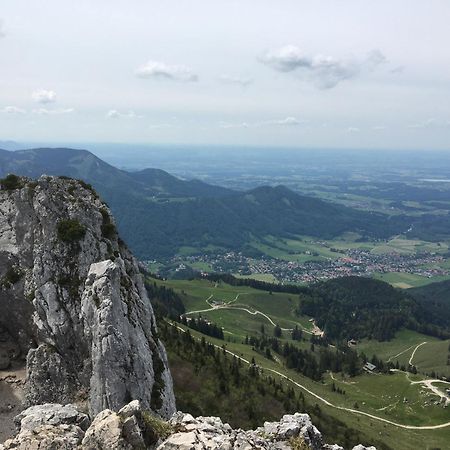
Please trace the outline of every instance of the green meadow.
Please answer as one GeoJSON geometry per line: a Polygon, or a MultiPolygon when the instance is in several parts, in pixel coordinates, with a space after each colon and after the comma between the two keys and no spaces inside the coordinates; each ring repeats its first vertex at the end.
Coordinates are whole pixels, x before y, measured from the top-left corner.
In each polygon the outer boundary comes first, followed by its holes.
{"type": "MultiPolygon", "coordinates": [[[[298,383],[300,387],[287,380],[284,382],[302,391],[309,402],[316,403],[330,414],[352,427],[358,429],[370,438],[379,439],[395,449],[445,448],[450,439],[450,427],[432,430],[421,430],[407,429],[387,423],[383,419],[405,426],[432,426],[450,422],[449,410],[438,404],[439,397],[422,384],[412,382],[426,379],[425,373],[438,372],[450,376],[449,368],[446,364],[450,341],[444,341],[409,330],[400,330],[392,341],[382,342],[367,339],[357,343],[356,350],[370,357],[375,354],[384,361],[392,361],[407,366],[415,348],[417,347],[412,363],[418,367],[419,375],[397,372],[390,374],[362,374],[353,378],[346,377],[341,373],[327,373],[321,382],[316,382],[284,366],[282,359],[277,356],[271,360],[256,352],[244,342],[246,336],[260,336],[262,325],[267,335],[273,335],[272,321],[284,328],[291,328],[296,325],[310,331],[312,327],[309,317],[297,317],[294,311],[299,299],[293,294],[265,292],[248,287],[237,287],[205,280],[182,281],[169,280],[157,282],[172,288],[180,294],[188,313],[202,310],[201,315],[224,328],[225,341],[204,336],[207,340],[221,347],[225,345],[229,351],[249,361],[253,358],[264,372],[276,371],[298,383]],[[346,393],[342,394],[332,390],[333,385],[346,393]],[[211,310],[211,304],[223,307],[211,310]],[[372,418],[361,413],[366,413],[376,417],[372,418]],[[346,411],[343,407],[357,412],[346,411]]],[[[303,349],[310,349],[309,334],[303,333],[304,341],[292,341],[290,332],[283,331],[281,342],[289,342],[303,349]]],[[[199,338],[201,334],[191,329],[192,334],[199,338]]],[[[438,387],[443,390],[447,384],[438,387]]]]}

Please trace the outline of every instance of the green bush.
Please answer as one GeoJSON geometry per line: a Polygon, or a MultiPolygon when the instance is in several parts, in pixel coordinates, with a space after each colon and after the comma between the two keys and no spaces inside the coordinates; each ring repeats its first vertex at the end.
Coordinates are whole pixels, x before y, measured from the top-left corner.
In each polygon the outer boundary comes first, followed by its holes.
{"type": "Polygon", "coordinates": [[[109,239],[113,238],[116,232],[116,229],[114,224],[112,223],[108,223],[106,224],[102,224],[101,228],[102,234],[104,237],[109,239]]]}
{"type": "Polygon", "coordinates": [[[143,411],[141,414],[143,425],[144,438],[147,445],[151,445],[156,443],[160,440],[163,440],[170,436],[175,430],[173,428],[170,424],[154,416],[151,412],[147,411],[143,411]]]}
{"type": "Polygon", "coordinates": [[[65,242],[71,243],[76,242],[80,240],[85,236],[86,232],[86,228],[75,219],[69,219],[65,220],[61,220],[57,226],[57,231],[59,239],[65,242]]]}
{"type": "Polygon", "coordinates": [[[13,266],[9,268],[8,269],[6,273],[2,278],[0,282],[0,286],[3,287],[9,288],[11,287],[19,281],[23,276],[23,271],[20,269],[14,266],[13,266]]]}
{"type": "Polygon", "coordinates": [[[111,222],[111,219],[109,214],[106,208],[102,208],[101,207],[100,212],[102,216],[102,223],[101,230],[103,237],[109,239],[113,238],[116,233],[116,229],[115,225],[111,222]]]}
{"type": "Polygon", "coordinates": [[[8,174],[6,177],[0,180],[1,188],[5,190],[14,190],[22,187],[22,183],[20,178],[16,175],[12,174],[8,174]]]}

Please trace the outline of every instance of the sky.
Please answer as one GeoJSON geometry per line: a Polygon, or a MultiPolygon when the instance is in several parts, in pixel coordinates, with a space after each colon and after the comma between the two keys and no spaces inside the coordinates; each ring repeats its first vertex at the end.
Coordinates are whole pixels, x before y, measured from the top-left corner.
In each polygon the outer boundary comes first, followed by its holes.
{"type": "Polygon", "coordinates": [[[0,140],[47,142],[93,142],[238,145],[325,148],[450,149],[450,2],[446,0],[238,0],[76,0],[2,0],[0,10],[0,140]]]}

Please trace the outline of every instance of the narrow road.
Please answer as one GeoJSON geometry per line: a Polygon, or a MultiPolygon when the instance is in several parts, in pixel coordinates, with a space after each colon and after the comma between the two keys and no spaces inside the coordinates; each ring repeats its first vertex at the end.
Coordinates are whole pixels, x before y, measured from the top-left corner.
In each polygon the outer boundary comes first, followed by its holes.
{"type": "Polygon", "coordinates": [[[446,406],[450,404],[450,396],[445,393],[442,391],[437,387],[432,384],[435,383],[441,383],[450,385],[450,382],[445,381],[437,379],[429,379],[431,380],[411,381],[411,384],[421,384],[425,386],[432,392],[439,397],[440,397],[441,401],[445,399],[445,404],[446,406]]]}
{"type": "MultiPolygon", "coordinates": [[[[260,311],[256,310],[252,311],[248,305],[242,305],[244,306],[248,306],[248,308],[242,307],[232,306],[228,306],[236,302],[241,294],[239,292],[234,299],[228,302],[222,304],[212,305],[209,301],[214,296],[212,295],[205,300],[210,307],[206,309],[190,311],[185,313],[184,315],[189,315],[207,312],[213,311],[221,309],[236,310],[241,310],[246,312],[252,315],[260,315],[265,317],[275,328],[276,324],[271,317],[264,313],[260,311]]],[[[308,334],[315,334],[314,331],[312,332],[306,329],[300,324],[298,324],[302,330],[304,332],[308,334]]],[[[293,331],[293,328],[281,328],[282,331],[293,331]]]]}
{"type": "MultiPolygon", "coordinates": [[[[421,426],[404,425],[369,413],[354,409],[336,405],[332,403],[286,375],[276,370],[261,366],[258,366],[262,369],[276,374],[308,393],[326,405],[335,409],[341,410],[368,417],[403,429],[420,430],[432,430],[450,427],[450,421],[439,425],[421,426]]],[[[225,352],[250,365],[250,362],[244,358],[226,349],[225,352]]],[[[175,327],[185,334],[186,330],[166,320],[168,324],[175,327]]],[[[224,349],[220,346],[213,344],[216,348],[223,350],[224,349]]],[[[437,381],[442,382],[439,380],[432,380],[437,381]]]]}
{"type": "Polygon", "coordinates": [[[412,363],[415,354],[418,349],[418,348],[427,343],[426,341],[423,342],[417,345],[412,353],[410,358],[409,361],[409,365],[413,365],[413,361],[412,363]]]}
{"type": "Polygon", "coordinates": [[[232,303],[236,302],[239,297],[242,294],[238,293],[234,299],[229,301],[230,302],[225,302],[221,305],[212,305],[209,301],[213,298],[213,294],[212,294],[204,301],[211,307],[207,309],[198,310],[187,312],[186,311],[185,315],[195,314],[205,312],[207,312],[219,309],[227,309],[227,305],[229,305],[232,303]]]}
{"type": "Polygon", "coordinates": [[[414,345],[411,346],[407,348],[408,349],[402,351],[396,355],[389,357],[389,360],[388,358],[387,362],[391,362],[394,358],[396,358],[405,353],[414,347],[414,345]]]}

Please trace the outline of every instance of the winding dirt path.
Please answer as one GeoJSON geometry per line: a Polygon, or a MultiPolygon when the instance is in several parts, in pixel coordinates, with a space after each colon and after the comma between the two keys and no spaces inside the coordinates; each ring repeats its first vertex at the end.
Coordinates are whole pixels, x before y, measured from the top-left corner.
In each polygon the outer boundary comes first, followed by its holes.
{"type": "MultiPolygon", "coordinates": [[[[332,403],[286,375],[276,370],[261,366],[258,366],[263,370],[274,373],[298,387],[328,406],[340,410],[359,415],[362,415],[403,429],[420,430],[432,430],[450,427],[450,421],[442,424],[425,426],[421,426],[405,425],[368,413],[358,410],[337,405],[332,403]]],[[[251,363],[244,358],[226,349],[225,352],[250,365],[251,363]]],[[[165,321],[170,325],[175,327],[184,333],[187,331],[169,321],[165,321]]],[[[220,346],[213,344],[218,349],[222,350],[224,349],[220,346]]],[[[437,381],[442,382],[439,380],[429,380],[432,381],[437,381]]]]}
{"type": "Polygon", "coordinates": [[[413,365],[413,362],[412,362],[416,352],[420,347],[427,343],[427,341],[425,341],[417,345],[412,353],[410,358],[409,361],[409,365],[413,365]]]}
{"type": "MultiPolygon", "coordinates": [[[[243,307],[234,306],[230,306],[231,304],[236,302],[241,294],[242,293],[238,293],[234,299],[228,302],[221,304],[214,305],[209,302],[213,297],[212,293],[205,301],[210,307],[206,309],[196,310],[187,312],[184,314],[185,316],[195,314],[213,311],[221,309],[235,310],[239,310],[244,311],[252,315],[260,315],[267,319],[271,325],[275,326],[277,325],[270,316],[258,310],[249,310],[250,306],[244,304],[243,307]]],[[[312,332],[303,327],[301,324],[298,324],[302,331],[308,334],[320,334],[315,331],[312,332]]],[[[288,332],[293,331],[293,328],[282,328],[280,327],[282,331],[286,331],[288,332]]],[[[321,330],[314,324],[314,325],[321,334],[321,330]]]]}
{"type": "Polygon", "coordinates": [[[414,347],[414,345],[411,345],[411,346],[397,354],[393,356],[389,357],[389,360],[388,358],[387,362],[391,362],[393,359],[398,357],[405,353],[414,347]]]}

